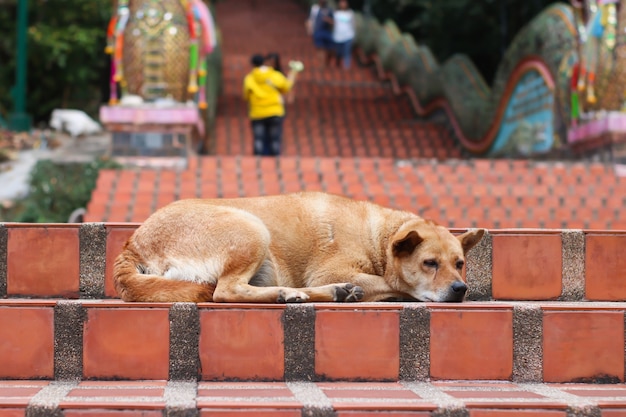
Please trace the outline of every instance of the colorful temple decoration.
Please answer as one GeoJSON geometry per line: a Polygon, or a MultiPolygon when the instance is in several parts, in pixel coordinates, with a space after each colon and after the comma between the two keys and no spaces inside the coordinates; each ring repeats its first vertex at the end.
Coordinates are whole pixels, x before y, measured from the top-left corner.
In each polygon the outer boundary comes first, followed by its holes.
{"type": "Polygon", "coordinates": [[[209,146],[210,137],[208,128],[215,116],[220,66],[219,61],[217,28],[208,4],[201,0],[117,0],[114,13],[107,28],[107,45],[105,51],[111,58],[110,89],[109,104],[100,108],[100,120],[112,134],[112,154],[117,157],[184,156],[201,151],[209,146]]]}
{"type": "Polygon", "coordinates": [[[609,88],[615,87],[608,84],[611,74],[616,68],[614,49],[616,45],[617,19],[617,0],[602,0],[596,1],[593,0],[575,4],[579,35],[579,62],[577,66],[577,71],[573,71],[572,75],[576,80],[577,88],[583,95],[584,100],[579,100],[578,117],[582,109],[593,110],[610,106],[604,99],[599,102],[598,93],[602,95],[609,88]]]}
{"type": "Polygon", "coordinates": [[[617,0],[587,0],[572,2],[578,30],[578,46],[577,51],[578,61],[571,66],[571,96],[570,123],[568,131],[567,142],[570,148],[588,151],[593,150],[607,154],[609,159],[618,166],[626,166],[626,90],[626,6],[617,0]]]}
{"type": "Polygon", "coordinates": [[[140,97],[146,101],[169,98],[178,102],[195,101],[201,109],[207,108],[205,87],[207,74],[206,58],[213,51],[217,44],[215,23],[208,5],[199,0],[118,0],[115,14],[111,19],[107,32],[107,44],[106,53],[111,54],[111,92],[109,104],[114,105],[127,94],[140,97]]]}
{"type": "Polygon", "coordinates": [[[190,36],[189,83],[187,90],[190,94],[199,94],[197,101],[201,110],[207,107],[205,86],[207,73],[206,66],[206,56],[212,52],[216,45],[215,25],[209,9],[201,0],[189,0],[187,7],[187,18],[190,36]]]}

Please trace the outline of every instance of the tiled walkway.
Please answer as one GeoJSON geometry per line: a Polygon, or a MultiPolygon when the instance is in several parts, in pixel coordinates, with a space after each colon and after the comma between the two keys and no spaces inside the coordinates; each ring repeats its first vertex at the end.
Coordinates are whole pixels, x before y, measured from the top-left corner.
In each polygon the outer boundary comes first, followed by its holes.
{"type": "Polygon", "coordinates": [[[40,415],[44,411],[62,410],[66,417],[81,415],[108,416],[115,410],[125,409],[124,416],[161,417],[163,411],[186,411],[199,410],[200,416],[223,417],[245,416],[252,417],[299,417],[303,415],[350,417],[378,416],[382,412],[394,412],[393,417],[412,417],[436,415],[463,415],[471,417],[510,416],[562,417],[577,415],[626,416],[626,387],[579,384],[522,384],[503,382],[397,382],[381,383],[235,382],[97,381],[69,382],[27,381],[0,381],[0,417],[23,415],[25,408],[30,415],[40,415]]]}
{"type": "Polygon", "coordinates": [[[308,190],[324,191],[376,202],[383,205],[412,211],[450,227],[626,229],[626,178],[616,176],[611,167],[603,164],[565,163],[495,160],[401,160],[389,158],[310,158],[292,157],[266,158],[221,156],[192,159],[188,171],[127,170],[102,172],[88,207],[86,221],[141,222],[156,209],[176,199],[256,196],[308,190]]]}

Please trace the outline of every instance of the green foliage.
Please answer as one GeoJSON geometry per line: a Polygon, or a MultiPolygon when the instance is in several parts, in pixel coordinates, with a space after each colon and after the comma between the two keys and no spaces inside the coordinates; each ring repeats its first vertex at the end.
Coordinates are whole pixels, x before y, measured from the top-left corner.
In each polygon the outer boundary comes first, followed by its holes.
{"type": "MultiPolygon", "coordinates": [[[[28,77],[27,110],[37,120],[47,121],[52,110],[61,107],[81,108],[94,116],[102,99],[102,92],[106,87],[108,60],[103,51],[106,43],[106,29],[112,10],[111,0],[29,0],[28,52],[28,77]]],[[[4,35],[0,38],[0,87],[0,110],[7,111],[13,107],[9,92],[15,81],[16,2],[0,6],[0,26],[4,35]]]]}
{"type": "Polygon", "coordinates": [[[119,164],[109,160],[98,160],[88,163],[57,164],[49,160],[42,160],[37,163],[31,173],[29,194],[25,199],[18,201],[16,207],[9,213],[0,213],[0,217],[5,217],[5,221],[37,223],[66,223],[70,214],[77,208],[86,207],[96,183],[99,171],[106,168],[120,168],[119,164]]]}
{"type": "Polygon", "coordinates": [[[0,7],[0,25],[3,29],[0,41],[0,118],[8,112],[12,107],[12,103],[10,100],[10,87],[14,84],[15,76],[15,60],[14,53],[16,37],[15,34],[15,22],[16,18],[15,9],[15,5],[4,5],[0,7]]]}
{"type": "Polygon", "coordinates": [[[557,2],[553,0],[355,0],[351,3],[354,9],[362,10],[364,5],[369,1],[372,13],[380,22],[390,19],[396,22],[400,29],[411,34],[419,44],[427,45],[433,52],[439,61],[443,62],[455,53],[466,53],[477,66],[486,80],[491,81],[507,47],[520,29],[548,5],[557,2]]]}

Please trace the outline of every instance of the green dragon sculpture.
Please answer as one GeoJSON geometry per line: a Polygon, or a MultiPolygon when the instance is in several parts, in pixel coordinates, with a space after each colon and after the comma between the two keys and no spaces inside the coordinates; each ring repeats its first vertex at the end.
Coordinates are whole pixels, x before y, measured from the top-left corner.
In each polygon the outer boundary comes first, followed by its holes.
{"type": "Polygon", "coordinates": [[[410,34],[402,33],[392,21],[381,23],[374,18],[358,15],[356,44],[363,58],[372,58],[376,63],[380,76],[390,78],[398,92],[403,91],[411,97],[416,113],[424,116],[443,109],[463,147],[473,154],[489,156],[528,156],[548,153],[568,146],[568,131],[582,119],[595,117],[599,110],[612,111],[622,109],[626,84],[626,45],[620,37],[618,28],[626,27],[626,7],[620,7],[615,0],[593,1],[572,5],[560,3],[550,6],[528,23],[514,38],[498,68],[491,87],[487,84],[470,59],[464,55],[455,55],[440,64],[427,46],[417,44],[410,34]]]}

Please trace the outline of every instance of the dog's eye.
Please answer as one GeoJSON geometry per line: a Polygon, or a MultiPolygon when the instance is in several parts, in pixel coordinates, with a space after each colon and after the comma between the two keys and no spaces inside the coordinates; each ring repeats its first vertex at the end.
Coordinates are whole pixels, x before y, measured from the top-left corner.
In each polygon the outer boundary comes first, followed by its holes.
{"type": "Polygon", "coordinates": [[[424,261],[424,265],[427,267],[436,268],[439,266],[437,261],[435,260],[429,259],[424,261]]]}
{"type": "Polygon", "coordinates": [[[464,266],[464,261],[457,261],[456,266],[457,269],[461,270],[464,266]]]}

